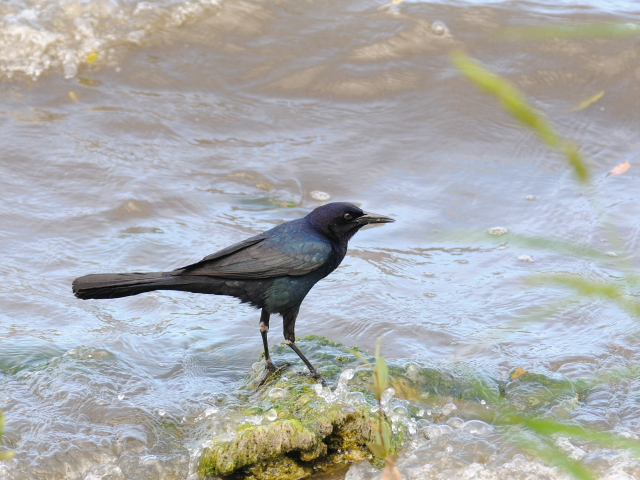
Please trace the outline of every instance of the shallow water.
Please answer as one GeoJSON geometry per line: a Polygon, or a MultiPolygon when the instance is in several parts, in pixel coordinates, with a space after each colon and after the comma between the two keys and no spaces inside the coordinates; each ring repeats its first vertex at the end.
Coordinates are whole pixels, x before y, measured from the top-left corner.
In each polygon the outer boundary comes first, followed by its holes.
{"type": "MultiPolygon", "coordinates": [[[[261,351],[257,313],[231,299],[165,292],[105,302],[75,300],[70,281],[81,274],[114,271],[156,271],[182,266],[255,233],[303,215],[319,204],[312,191],[396,218],[396,224],[366,229],[353,238],[343,266],[314,288],[301,307],[297,334],[317,333],[371,351],[384,332],[384,356],[466,365],[504,378],[514,368],[579,377],[633,364],[639,356],[638,321],[604,300],[578,304],[526,324],[517,321],[566,294],[565,289],[521,282],[531,273],[574,273],[595,281],[620,276],[620,260],[637,266],[640,231],[637,172],[640,80],[638,37],[507,42],[499,36],[504,27],[609,22],[637,23],[640,9],[635,2],[410,2],[391,7],[363,0],[313,2],[228,0],[219,4],[204,2],[74,0],[43,2],[20,0],[0,3],[0,237],[2,242],[0,303],[0,406],[7,418],[3,444],[16,452],[16,459],[0,464],[0,478],[186,478],[191,450],[202,442],[193,423],[227,387],[251,368],[261,351]],[[460,48],[519,86],[564,134],[576,140],[588,157],[602,210],[620,226],[613,245],[565,163],[456,73],[449,55],[460,48]],[[603,253],[596,262],[561,248],[542,250],[515,246],[514,234],[553,236],[589,244],[603,253]],[[633,167],[621,176],[606,176],[610,168],[629,160],[633,167]],[[588,108],[575,108],[601,91],[605,95],[588,108]],[[510,229],[504,236],[483,233],[496,226],[510,229]]],[[[594,393],[571,416],[588,424],[630,434],[637,431],[636,378],[594,393]]],[[[400,463],[409,478],[447,478],[447,463],[429,460],[461,445],[443,437],[437,442],[422,437],[400,463]]],[[[490,437],[497,456],[482,463],[488,478],[508,478],[513,461],[546,471],[541,478],[559,478],[559,472],[521,457],[490,437]]],[[[602,476],[625,455],[614,451],[597,465],[602,476]]],[[[280,341],[278,318],[272,320],[271,342],[280,341]]]]}

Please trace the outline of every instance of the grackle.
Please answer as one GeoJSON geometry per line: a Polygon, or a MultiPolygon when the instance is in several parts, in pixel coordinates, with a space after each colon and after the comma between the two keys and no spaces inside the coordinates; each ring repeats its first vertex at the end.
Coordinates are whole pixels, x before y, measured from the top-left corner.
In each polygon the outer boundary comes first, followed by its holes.
{"type": "Polygon", "coordinates": [[[91,274],[74,279],[72,287],[75,296],[81,299],[106,299],[124,297],[156,290],[172,290],[231,296],[262,310],[259,324],[264,346],[266,367],[268,371],[263,383],[271,372],[277,370],[269,355],[267,339],[270,316],[274,312],[282,315],[285,341],[308,367],[312,377],[321,380],[321,376],[295,344],[295,324],[301,303],[312,287],[338,267],[346,254],[348,241],[362,227],[369,224],[394,222],[390,217],[365,212],[353,204],[334,202],[317,208],[303,218],[287,222],[207,256],[200,261],[168,272],[100,274],[91,274]]]}

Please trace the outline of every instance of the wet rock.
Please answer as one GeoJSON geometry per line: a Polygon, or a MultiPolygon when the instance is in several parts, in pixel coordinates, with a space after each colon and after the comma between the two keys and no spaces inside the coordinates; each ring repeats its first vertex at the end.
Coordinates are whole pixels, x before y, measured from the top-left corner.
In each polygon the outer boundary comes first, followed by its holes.
{"type": "MultiPolygon", "coordinates": [[[[262,414],[264,420],[258,425],[237,421],[232,435],[226,433],[212,440],[203,451],[200,470],[202,476],[232,476],[255,480],[283,480],[303,478],[313,473],[334,471],[350,463],[374,459],[366,444],[375,440],[375,429],[379,416],[371,410],[378,403],[368,388],[367,372],[352,386],[346,386],[355,374],[348,366],[361,362],[347,347],[321,337],[311,336],[298,341],[301,347],[328,381],[330,385],[323,387],[310,378],[302,375],[303,367],[291,367],[271,377],[263,387],[257,387],[265,373],[261,364],[237,387],[228,401],[240,408],[243,417],[252,419],[262,414]],[[274,421],[267,420],[265,414],[273,410],[278,414],[274,421]]],[[[280,362],[291,361],[295,365],[296,359],[283,344],[272,348],[274,357],[280,362]]],[[[395,427],[392,449],[397,450],[402,444],[404,429],[395,427]]],[[[392,419],[384,412],[381,418],[391,427],[392,419]]],[[[223,405],[222,410],[234,408],[230,405],[223,405]]]]}
{"type": "MultiPolygon", "coordinates": [[[[201,470],[202,476],[238,474],[256,480],[286,480],[290,478],[304,478],[313,472],[333,470],[337,466],[372,458],[365,444],[375,439],[371,423],[374,419],[369,407],[349,408],[343,404],[321,405],[321,401],[312,400],[299,409],[294,407],[300,404],[299,399],[289,398],[294,409],[281,408],[290,417],[265,425],[245,427],[239,430],[233,439],[215,442],[207,448],[203,456],[201,470]]],[[[306,392],[301,392],[301,396],[306,396],[306,392]]]]}
{"type": "MultiPolygon", "coordinates": [[[[209,425],[218,425],[201,453],[199,470],[202,477],[223,476],[253,480],[295,480],[319,473],[331,473],[351,463],[367,460],[380,467],[383,463],[374,458],[366,445],[375,439],[375,429],[379,418],[377,398],[368,390],[372,377],[372,368],[361,361],[351,348],[318,336],[309,336],[297,341],[300,347],[329,383],[324,387],[305,375],[305,367],[284,343],[271,348],[273,357],[279,363],[291,362],[291,366],[271,376],[265,385],[258,386],[265,373],[263,362],[256,363],[251,373],[229,392],[215,408],[215,413],[199,417],[209,425]]],[[[432,422],[445,423],[454,410],[467,418],[480,417],[491,422],[488,406],[500,397],[516,407],[524,405],[548,406],[576,396],[576,385],[566,380],[527,373],[507,382],[462,367],[448,371],[425,362],[389,361],[389,389],[383,394],[382,421],[388,424],[392,432],[392,452],[400,449],[406,436],[413,434],[432,422]]],[[[372,361],[372,357],[358,351],[365,358],[372,361]]],[[[452,427],[432,425],[431,429],[452,427]]],[[[461,427],[465,421],[458,419],[461,427]]]]}
{"type": "MultiPolygon", "coordinates": [[[[588,391],[587,383],[579,380],[573,382],[562,376],[553,377],[541,374],[536,374],[517,369],[517,375],[512,372],[510,376],[512,380],[504,385],[504,396],[512,407],[522,412],[543,414],[548,411],[559,413],[561,411],[565,412],[575,407],[581,395],[588,391]]],[[[564,413],[556,417],[566,417],[564,413]]]]}

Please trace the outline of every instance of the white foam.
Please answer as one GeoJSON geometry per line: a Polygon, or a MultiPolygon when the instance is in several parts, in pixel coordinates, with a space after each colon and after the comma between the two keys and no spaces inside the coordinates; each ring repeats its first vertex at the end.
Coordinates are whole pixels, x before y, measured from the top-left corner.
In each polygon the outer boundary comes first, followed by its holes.
{"type": "Polygon", "coordinates": [[[324,387],[318,383],[313,386],[317,394],[321,397],[328,403],[352,403],[349,401],[357,402],[362,399],[359,395],[353,396],[349,394],[351,393],[348,389],[348,381],[354,377],[355,370],[351,369],[346,369],[341,374],[337,386],[333,392],[329,387],[324,387]]]}
{"type": "Polygon", "coordinates": [[[116,2],[108,0],[17,0],[5,5],[0,17],[0,77],[12,77],[17,74],[23,74],[34,79],[51,69],[58,71],[68,78],[75,77],[82,64],[109,64],[115,61],[115,48],[128,42],[138,44],[149,40],[161,29],[180,26],[187,21],[207,14],[216,0],[151,0],[147,1],[123,0],[116,2]]]}

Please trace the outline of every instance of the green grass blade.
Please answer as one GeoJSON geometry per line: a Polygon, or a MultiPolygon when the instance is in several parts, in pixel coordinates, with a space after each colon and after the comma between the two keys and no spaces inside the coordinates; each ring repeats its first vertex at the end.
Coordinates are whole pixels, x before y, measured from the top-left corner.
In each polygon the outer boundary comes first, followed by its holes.
{"type": "Polygon", "coordinates": [[[452,60],[455,66],[470,80],[483,90],[500,100],[502,108],[527,127],[537,133],[541,140],[549,146],[562,152],[573,169],[577,177],[581,182],[586,183],[589,179],[588,167],[581,157],[576,145],[563,139],[558,135],[544,116],[536,111],[528,102],[522,93],[513,85],[505,79],[485,68],[459,50],[452,55],[452,60]]]}
{"type": "Polygon", "coordinates": [[[381,357],[376,357],[376,365],[374,371],[374,376],[376,383],[376,385],[380,392],[380,396],[387,388],[388,384],[388,367],[385,359],[381,357]]]}
{"type": "Polygon", "coordinates": [[[570,475],[579,480],[596,480],[596,476],[592,472],[579,462],[570,458],[564,453],[542,441],[534,442],[529,439],[519,438],[513,438],[514,442],[527,453],[544,461],[549,464],[556,465],[570,475]]]}
{"type": "Polygon", "coordinates": [[[600,431],[586,427],[558,422],[544,418],[529,418],[521,417],[521,424],[538,433],[547,436],[560,434],[571,437],[593,442],[605,447],[619,449],[627,449],[637,456],[640,454],[640,441],[634,439],[622,437],[612,433],[600,431]]]}
{"type": "Polygon", "coordinates": [[[614,282],[602,282],[587,280],[575,275],[538,275],[530,277],[531,283],[546,284],[552,283],[569,287],[576,291],[577,294],[584,297],[597,297],[606,299],[615,303],[631,315],[636,317],[640,317],[640,302],[634,299],[629,299],[629,287],[635,280],[635,276],[628,280],[625,276],[614,282]]]}
{"type": "Polygon", "coordinates": [[[354,355],[361,360],[367,365],[372,365],[372,363],[366,358],[364,356],[361,352],[355,349],[347,348],[343,350],[354,355]]]}
{"type": "MultiPolygon", "coordinates": [[[[14,452],[10,451],[6,451],[4,452],[0,452],[0,461],[4,460],[8,460],[14,457],[14,452]]],[[[0,439],[2,438],[5,420],[5,418],[1,410],[0,413],[0,439]]]]}
{"type": "Polygon", "coordinates": [[[605,91],[603,90],[594,95],[588,99],[580,103],[576,108],[572,109],[572,111],[577,111],[582,110],[587,108],[599,100],[605,95],[605,91]]]}
{"type": "Polygon", "coordinates": [[[633,23],[611,23],[609,24],[561,25],[505,28],[499,31],[498,35],[501,40],[520,41],[542,40],[564,38],[568,39],[591,38],[614,38],[640,35],[640,25],[633,23]]]}

